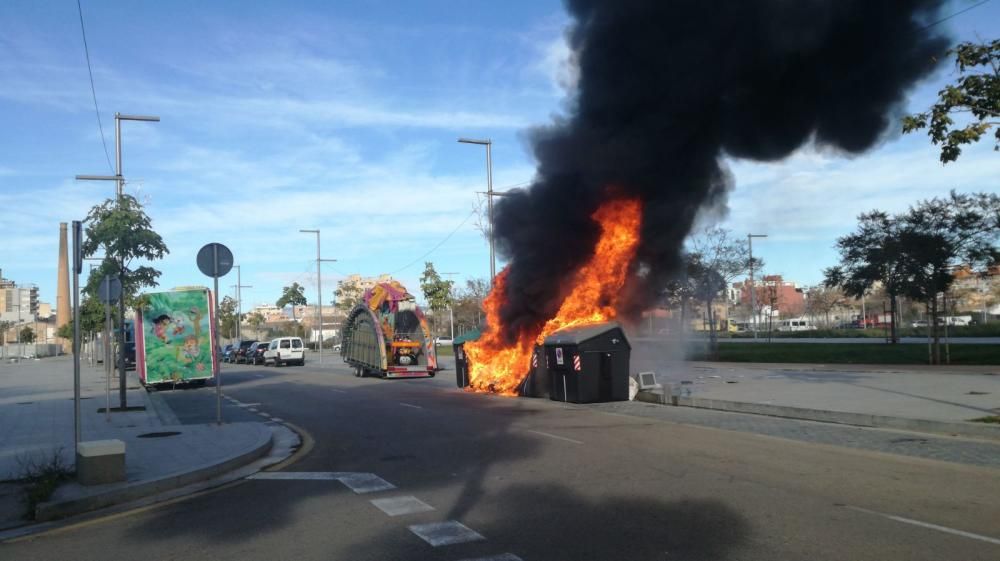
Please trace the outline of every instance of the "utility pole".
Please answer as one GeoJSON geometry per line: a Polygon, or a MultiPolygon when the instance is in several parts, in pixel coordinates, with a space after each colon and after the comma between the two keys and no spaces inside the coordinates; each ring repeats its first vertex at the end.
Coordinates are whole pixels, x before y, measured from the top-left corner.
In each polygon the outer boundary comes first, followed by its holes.
{"type": "Polygon", "coordinates": [[[766,238],[767,235],[756,234],[748,233],[749,268],[750,284],[750,310],[753,317],[752,327],[754,339],[757,339],[757,326],[758,320],[755,308],[755,289],[753,269],[754,264],[752,250],[752,238],[766,238]]]}
{"type": "Polygon", "coordinates": [[[316,237],[317,288],[317,338],[318,362],[322,365],[323,349],[323,329],[322,308],[321,265],[322,262],[336,262],[336,259],[325,259],[321,258],[321,234],[319,229],[300,229],[300,233],[315,233],[316,237]]]}

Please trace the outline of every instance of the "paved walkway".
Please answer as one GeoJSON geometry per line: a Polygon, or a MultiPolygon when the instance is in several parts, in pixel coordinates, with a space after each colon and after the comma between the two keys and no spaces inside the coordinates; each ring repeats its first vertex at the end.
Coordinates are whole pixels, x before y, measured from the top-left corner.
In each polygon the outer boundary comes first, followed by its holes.
{"type": "MultiPolygon", "coordinates": [[[[134,372],[128,372],[128,412],[113,412],[108,416],[100,410],[106,406],[104,370],[83,364],[81,368],[81,421],[83,441],[117,438],[126,443],[126,483],[86,487],[73,483],[62,486],[53,497],[54,501],[73,500],[138,486],[195,472],[201,472],[267,448],[271,441],[271,428],[263,423],[201,424],[181,425],[163,400],[155,393],[147,393],[139,384],[134,372]]],[[[49,462],[57,453],[65,467],[74,468],[73,378],[71,357],[58,357],[0,365],[0,461],[0,480],[21,478],[30,465],[49,462]]],[[[112,379],[111,408],[118,407],[117,379],[112,379]]]]}
{"type": "Polygon", "coordinates": [[[692,397],[833,411],[940,421],[965,421],[981,417],[1000,414],[1000,366],[976,367],[921,367],[901,366],[760,364],[691,362],[687,363],[667,363],[655,369],[658,381],[680,384],[684,394],[692,397]]]}

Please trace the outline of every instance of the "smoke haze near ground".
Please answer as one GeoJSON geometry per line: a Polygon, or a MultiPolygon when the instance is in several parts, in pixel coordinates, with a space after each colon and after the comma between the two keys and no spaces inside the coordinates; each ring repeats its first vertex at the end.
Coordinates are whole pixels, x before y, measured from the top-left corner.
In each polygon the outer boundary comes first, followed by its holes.
{"type": "Polygon", "coordinates": [[[651,306],[680,262],[682,245],[702,207],[723,204],[732,182],[723,157],[770,161],[784,158],[806,143],[848,154],[860,153],[880,142],[891,128],[907,92],[936,68],[950,42],[936,27],[924,28],[939,17],[941,0],[757,0],[753,1],[569,0],[566,5],[574,21],[567,36],[579,66],[579,81],[566,116],[529,133],[537,164],[537,175],[531,187],[499,200],[496,210],[495,235],[498,251],[510,264],[502,321],[508,337],[552,317],[567,289],[565,280],[590,256],[599,231],[589,217],[600,203],[615,194],[638,196],[645,203],[641,243],[620,311],[626,321],[651,306]]]}

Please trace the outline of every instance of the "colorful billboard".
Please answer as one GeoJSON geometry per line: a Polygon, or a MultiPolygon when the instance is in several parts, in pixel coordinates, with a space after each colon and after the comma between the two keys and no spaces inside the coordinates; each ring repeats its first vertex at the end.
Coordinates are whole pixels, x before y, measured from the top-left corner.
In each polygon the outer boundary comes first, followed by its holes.
{"type": "Polygon", "coordinates": [[[140,378],[145,384],[176,383],[213,377],[215,356],[213,352],[212,321],[210,294],[207,289],[196,288],[146,294],[143,298],[144,304],[138,315],[142,327],[138,332],[138,369],[140,378]]]}

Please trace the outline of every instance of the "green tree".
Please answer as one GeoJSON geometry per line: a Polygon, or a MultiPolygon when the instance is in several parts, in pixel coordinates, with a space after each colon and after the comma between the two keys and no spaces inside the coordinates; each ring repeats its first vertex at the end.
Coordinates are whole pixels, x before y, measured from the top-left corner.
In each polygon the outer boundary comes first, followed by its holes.
{"type": "Polygon", "coordinates": [[[961,146],[979,141],[992,128],[997,127],[994,136],[996,140],[995,151],[1000,149],[1000,70],[1000,40],[979,43],[963,42],[948,52],[955,57],[955,64],[960,75],[956,82],[939,91],[938,101],[929,110],[904,117],[902,130],[907,133],[927,128],[927,133],[934,144],[941,146],[940,160],[944,163],[955,161],[961,153],[961,146]],[[961,122],[956,123],[955,117],[960,115],[961,122]]]}
{"type": "Polygon", "coordinates": [[[481,278],[475,278],[466,280],[464,289],[456,289],[453,294],[453,310],[456,329],[456,334],[460,334],[469,330],[482,328],[483,314],[483,301],[490,290],[488,280],[481,278]]]}
{"type": "Polygon", "coordinates": [[[219,324],[220,336],[224,334],[231,339],[235,336],[237,303],[235,299],[229,296],[225,296],[219,304],[218,320],[219,324]]]}
{"type": "Polygon", "coordinates": [[[292,305],[292,321],[295,322],[295,305],[307,305],[307,300],[304,294],[304,287],[300,286],[297,282],[293,282],[291,286],[283,287],[283,291],[281,296],[276,302],[276,307],[283,308],[287,305],[292,305]]]}
{"type": "MultiPolygon", "coordinates": [[[[105,328],[105,313],[104,304],[97,298],[85,294],[84,298],[80,304],[80,316],[81,334],[85,334],[93,332],[102,332],[105,328]]],[[[69,339],[73,339],[73,324],[70,322],[59,327],[56,334],[59,338],[69,339]]]]}
{"type": "Polygon", "coordinates": [[[824,271],[824,286],[840,288],[846,295],[856,298],[862,297],[877,284],[881,284],[890,302],[891,319],[890,326],[892,343],[898,343],[898,297],[907,292],[911,280],[908,271],[909,254],[904,244],[902,222],[884,212],[876,210],[858,216],[858,228],[854,233],[838,238],[835,246],[840,255],[840,264],[824,271]]]}
{"type": "Polygon", "coordinates": [[[32,327],[26,326],[20,330],[19,335],[19,341],[23,343],[34,343],[36,339],[36,335],[32,327]]]}
{"type": "Polygon", "coordinates": [[[141,289],[156,286],[161,272],[149,265],[131,266],[136,262],[147,262],[161,259],[169,252],[160,235],[153,230],[151,220],[139,202],[131,195],[123,194],[118,202],[110,199],[92,208],[87,217],[86,235],[82,245],[82,253],[90,257],[102,249],[105,256],[99,267],[91,271],[84,292],[96,298],[101,281],[105,275],[118,276],[122,284],[122,294],[127,305],[134,306],[139,303],[138,294],[141,289]]]}
{"type": "Polygon", "coordinates": [[[364,292],[357,277],[339,280],[335,292],[336,303],[335,308],[345,313],[349,312],[361,301],[364,292]]]}
{"type": "Polygon", "coordinates": [[[253,327],[255,332],[255,336],[259,336],[258,332],[261,325],[265,324],[265,318],[261,313],[257,312],[253,312],[247,316],[247,322],[253,327]]]}
{"type": "MultiPolygon", "coordinates": [[[[706,306],[706,317],[709,323],[711,353],[715,352],[718,346],[717,329],[718,322],[714,310],[714,302],[725,289],[727,285],[750,269],[750,260],[749,247],[744,241],[733,236],[731,231],[720,228],[708,228],[693,236],[690,242],[691,250],[687,262],[687,278],[690,285],[692,295],[706,306]]],[[[763,261],[754,258],[753,268],[760,270],[763,266],[763,261]]]]}
{"type": "Polygon", "coordinates": [[[0,346],[5,345],[6,343],[6,338],[8,330],[15,325],[14,322],[5,320],[0,320],[0,346]]]}
{"type": "Polygon", "coordinates": [[[430,309],[436,312],[447,309],[452,304],[452,294],[453,282],[442,280],[431,262],[425,262],[425,269],[420,279],[420,285],[421,289],[430,309]]]}
{"type": "Polygon", "coordinates": [[[955,279],[954,272],[957,267],[963,266],[975,271],[984,271],[1000,262],[1000,249],[996,246],[1000,235],[1000,195],[990,193],[960,194],[952,191],[948,197],[921,201],[899,219],[903,224],[902,241],[908,256],[906,264],[909,281],[907,287],[908,295],[925,303],[929,309],[929,328],[933,338],[933,352],[931,363],[940,364],[940,348],[938,294],[947,293],[955,279]]]}

